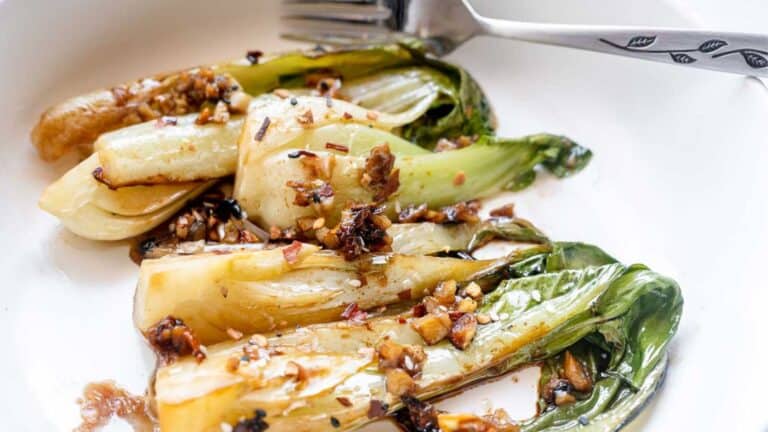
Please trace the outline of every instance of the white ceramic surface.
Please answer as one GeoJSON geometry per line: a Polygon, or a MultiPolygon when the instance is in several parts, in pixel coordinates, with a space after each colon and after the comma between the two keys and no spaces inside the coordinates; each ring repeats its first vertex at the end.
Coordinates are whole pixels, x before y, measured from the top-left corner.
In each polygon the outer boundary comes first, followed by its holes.
{"type": "MultiPolygon", "coordinates": [[[[643,262],[679,280],[686,300],[683,322],[671,348],[671,365],[666,385],[631,429],[655,431],[767,431],[765,403],[768,314],[764,269],[768,254],[768,140],[764,131],[768,112],[768,92],[759,82],[740,77],[506,41],[476,39],[450,57],[468,68],[485,88],[496,107],[504,136],[547,131],[567,134],[595,151],[593,162],[582,174],[562,182],[543,177],[534,187],[514,197],[520,212],[556,238],[594,242],[626,262],[643,262]]],[[[8,248],[0,256],[0,328],[5,330],[0,351],[0,431],[70,430],[78,421],[74,401],[86,382],[110,377],[139,393],[150,375],[152,359],[130,322],[131,301],[137,268],[128,260],[125,243],[93,243],[68,234],[52,217],[38,210],[35,203],[44,186],[63,172],[72,160],[50,165],[40,162],[26,138],[40,110],[69,96],[153,72],[242,55],[247,48],[274,50],[291,45],[277,40],[274,3],[256,0],[207,2],[177,0],[137,2],[0,0],[0,168],[0,239],[8,248]]],[[[580,0],[477,1],[480,11],[500,16],[565,22],[664,25],[723,25],[759,31],[768,7],[760,1],[672,0],[580,0]]],[[[496,406],[515,405],[521,414],[530,409],[529,390],[507,378],[466,393],[452,407],[463,407],[469,399],[479,408],[487,398],[496,406]]],[[[109,430],[128,430],[118,424],[109,430]]]]}

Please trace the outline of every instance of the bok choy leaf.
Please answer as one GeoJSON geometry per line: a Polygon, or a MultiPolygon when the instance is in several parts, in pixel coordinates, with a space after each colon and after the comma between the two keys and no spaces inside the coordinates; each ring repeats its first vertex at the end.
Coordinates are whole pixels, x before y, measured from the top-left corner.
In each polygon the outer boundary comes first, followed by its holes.
{"type": "MultiPolygon", "coordinates": [[[[523,423],[521,431],[562,431],[574,429],[592,431],[616,431],[633,419],[661,384],[667,367],[667,345],[677,329],[682,311],[683,300],[678,286],[674,281],[658,274],[641,265],[627,267],[627,272],[615,281],[610,288],[593,306],[594,317],[590,323],[591,332],[574,347],[584,364],[591,365],[591,373],[596,379],[595,388],[590,395],[570,405],[555,408],[523,423]],[[606,365],[600,366],[602,356],[610,359],[606,365]]],[[[547,268],[551,271],[560,269],[602,264],[615,260],[596,247],[575,243],[554,244],[553,252],[547,256],[547,268]]],[[[561,355],[548,358],[542,377],[542,385],[561,362],[561,355]]],[[[556,338],[550,342],[552,347],[564,346],[570,342],[556,338]]]]}

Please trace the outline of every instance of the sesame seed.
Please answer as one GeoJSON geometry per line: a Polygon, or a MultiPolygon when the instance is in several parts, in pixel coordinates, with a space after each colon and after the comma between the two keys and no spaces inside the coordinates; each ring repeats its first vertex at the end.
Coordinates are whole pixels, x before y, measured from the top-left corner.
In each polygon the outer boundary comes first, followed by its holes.
{"type": "Polygon", "coordinates": [[[462,171],[458,171],[454,177],[453,181],[453,185],[456,186],[460,186],[464,184],[466,180],[466,174],[462,171]]]}
{"type": "Polygon", "coordinates": [[[287,98],[290,96],[290,92],[289,91],[285,89],[279,88],[280,89],[275,89],[273,92],[275,95],[283,99],[287,98]]]}

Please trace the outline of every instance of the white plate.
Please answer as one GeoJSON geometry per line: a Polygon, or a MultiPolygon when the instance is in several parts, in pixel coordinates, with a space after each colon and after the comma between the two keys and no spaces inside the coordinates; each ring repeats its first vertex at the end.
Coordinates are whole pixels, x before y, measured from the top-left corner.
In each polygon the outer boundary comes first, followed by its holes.
{"type": "MultiPolygon", "coordinates": [[[[562,182],[545,179],[515,198],[520,212],[556,238],[594,242],[626,262],[643,262],[678,279],[683,288],[686,302],[683,321],[671,348],[672,362],[665,387],[633,427],[653,431],[703,430],[768,430],[768,415],[764,414],[767,302],[764,270],[768,252],[768,142],[764,126],[768,115],[768,94],[759,82],[734,76],[505,41],[484,39],[473,41],[450,57],[470,69],[491,97],[501,121],[501,135],[515,135],[541,131],[564,133],[595,150],[594,161],[582,174],[562,182]]],[[[128,259],[125,243],[96,243],[80,239],[63,230],[54,218],[38,210],[35,203],[44,186],[65,170],[67,163],[49,165],[39,162],[26,136],[42,109],[69,96],[154,72],[239,56],[249,47],[271,51],[290,46],[277,40],[274,3],[261,1],[203,2],[181,1],[145,2],[80,0],[63,3],[50,1],[0,0],[0,93],[4,107],[0,120],[0,197],[5,208],[0,217],[2,241],[8,248],[0,260],[4,282],[0,295],[0,327],[6,330],[0,357],[0,430],[20,431],[70,430],[79,420],[74,401],[85,383],[110,377],[139,393],[151,373],[152,358],[132,326],[130,312],[136,268],[128,259]]],[[[587,23],[692,25],[697,17],[684,2],[639,2],[631,0],[527,1],[504,2],[478,1],[481,11],[504,17],[587,23]]],[[[510,377],[493,386],[481,387],[463,396],[460,407],[470,399],[479,407],[485,397],[497,406],[512,404],[523,414],[533,406],[509,397],[510,377]]],[[[707,17],[718,19],[720,1],[702,2],[707,17]]],[[[766,6],[752,3],[755,12],[766,12],[766,6]]],[[[730,25],[740,21],[727,14],[730,25]]]]}

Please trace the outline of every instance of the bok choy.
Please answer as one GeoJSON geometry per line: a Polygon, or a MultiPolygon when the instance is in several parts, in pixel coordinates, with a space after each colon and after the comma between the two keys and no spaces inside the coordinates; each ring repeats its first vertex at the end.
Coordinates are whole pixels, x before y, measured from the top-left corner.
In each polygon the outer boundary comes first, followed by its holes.
{"type": "MultiPolygon", "coordinates": [[[[95,144],[105,181],[116,188],[139,184],[161,184],[219,178],[236,174],[238,150],[238,138],[241,134],[244,120],[242,116],[234,118],[224,125],[197,125],[194,114],[178,118],[176,125],[159,128],[152,123],[145,123],[125,128],[102,135],[95,144]]],[[[318,147],[324,148],[326,142],[360,142],[353,147],[369,147],[391,138],[393,145],[406,151],[424,153],[428,151],[385,132],[407,124],[413,117],[382,113],[376,123],[377,129],[367,129],[366,110],[357,105],[346,105],[347,111],[361,120],[346,127],[326,127],[315,131],[309,139],[318,147]]],[[[250,106],[250,110],[275,119],[281,115],[280,110],[291,102],[272,95],[265,95],[255,99],[250,106]]]]}
{"type": "Polygon", "coordinates": [[[98,166],[98,159],[95,154],[67,172],[63,177],[47,187],[39,201],[40,208],[58,217],[64,226],[74,233],[87,238],[99,240],[117,240],[131,237],[146,232],[169,218],[189,200],[200,194],[211,186],[210,182],[190,182],[165,185],[129,187],[113,190],[95,180],[92,173],[98,166]]]}
{"type": "Polygon", "coordinates": [[[293,263],[287,263],[284,256],[288,247],[268,250],[231,252],[227,254],[201,254],[143,260],[134,303],[134,320],[137,327],[144,332],[168,315],[182,320],[193,329],[202,343],[213,343],[228,339],[227,330],[231,328],[246,333],[261,333],[287,327],[339,320],[343,311],[351,305],[364,311],[410,299],[418,299],[429,293],[440,281],[448,279],[459,281],[486,280],[495,273],[503,274],[507,265],[548,247],[541,247],[517,252],[509,257],[496,260],[465,260],[454,258],[396,254],[375,254],[350,262],[332,251],[319,251],[317,246],[303,244],[293,263]]]}
{"type": "MultiPolygon", "coordinates": [[[[224,177],[235,173],[237,161],[237,141],[243,122],[242,116],[234,116],[225,124],[197,124],[195,113],[176,118],[175,124],[158,127],[157,122],[147,122],[106,133],[99,137],[94,146],[99,155],[105,181],[115,187],[143,184],[170,183],[224,177]]],[[[442,95],[449,95],[451,106],[458,104],[458,98],[448,78],[433,70],[422,68],[406,68],[386,71],[345,84],[338,96],[349,99],[352,104],[381,113],[376,125],[379,129],[394,132],[408,138],[416,136],[417,130],[424,129],[428,111],[442,95]]],[[[250,104],[249,111],[268,111],[280,99],[273,95],[263,95],[250,104]]],[[[349,107],[350,114],[362,113],[363,120],[366,111],[349,107]]],[[[326,133],[337,142],[345,142],[344,137],[326,133]]],[[[439,137],[434,129],[429,135],[436,142],[439,137]]],[[[365,139],[376,139],[377,134],[371,131],[365,139]]],[[[378,133],[378,139],[385,139],[378,133]]]]}
{"type": "Polygon", "coordinates": [[[617,263],[597,248],[579,244],[555,244],[553,252],[539,254],[513,265],[522,277],[504,282],[484,298],[478,312],[499,318],[478,327],[473,341],[462,351],[445,341],[428,346],[411,325],[416,318],[407,315],[371,319],[363,325],[345,322],[313,325],[269,335],[264,339],[222,343],[207,347],[207,359],[199,363],[190,357],[157,369],[153,392],[161,431],[214,431],[223,423],[233,424],[257,412],[273,431],[352,430],[402,406],[401,399],[388,391],[388,380],[380,362],[387,358],[380,349],[384,341],[416,347],[426,355],[410,395],[424,399],[444,394],[462,386],[533,362],[548,361],[571,349],[584,362],[591,356],[608,358],[593,368],[594,390],[518,425],[524,431],[565,431],[587,423],[587,430],[613,431],[618,429],[654,391],[663,373],[667,344],[677,328],[683,302],[676,283],[640,265],[627,266],[617,263]]]}
{"type": "MultiPolygon", "coordinates": [[[[277,89],[310,89],[324,79],[340,79],[342,86],[341,97],[349,98],[363,106],[385,112],[398,113],[411,118],[400,131],[405,138],[422,145],[433,145],[437,138],[488,133],[493,129],[490,108],[478,85],[462,68],[425,56],[420,49],[404,45],[387,45],[355,49],[292,52],[213,65],[145,78],[70,99],[46,111],[32,132],[32,140],[44,160],[54,160],[74,148],[80,148],[83,153],[90,154],[93,143],[101,134],[165,116],[180,116],[199,112],[220,102],[226,103],[233,115],[242,110],[243,97],[231,97],[231,89],[255,96],[277,89]],[[220,85],[222,92],[209,91],[220,85]]],[[[184,125],[172,138],[158,134],[159,139],[186,145],[202,132],[184,125]]],[[[204,134],[209,139],[236,145],[228,138],[229,122],[240,122],[235,115],[225,125],[209,128],[204,134]]],[[[129,131],[138,135],[142,141],[153,140],[152,130],[145,127],[129,131]]]]}
{"type": "MultiPolygon", "coordinates": [[[[332,127],[337,131],[368,126],[373,129],[388,130],[390,117],[382,116],[341,101],[335,101],[329,106],[326,99],[314,97],[299,97],[294,102],[283,100],[261,110],[250,111],[240,138],[238,164],[234,194],[251,219],[266,226],[284,227],[301,217],[322,216],[331,223],[337,221],[341,210],[350,202],[371,202],[375,196],[361,181],[366,167],[366,152],[375,141],[366,139],[362,146],[355,140],[334,140],[334,134],[324,135],[323,139],[316,139],[317,131],[332,127]],[[288,182],[309,184],[317,180],[327,183],[332,191],[332,204],[318,211],[317,206],[300,206],[293,203],[295,194],[288,182]],[[319,176],[316,169],[308,169],[307,162],[297,150],[308,151],[314,167],[321,167],[319,176]],[[345,151],[339,151],[328,142],[344,145],[345,151]]],[[[421,153],[417,147],[398,140],[395,136],[381,132],[377,135],[389,146],[389,150],[396,156],[395,169],[399,171],[400,186],[389,202],[399,202],[401,206],[425,204],[432,208],[450,205],[462,201],[485,197],[505,189],[516,190],[529,185],[535,176],[535,168],[540,164],[560,177],[579,171],[590,160],[591,152],[564,137],[544,134],[515,139],[504,139],[485,136],[473,145],[458,150],[436,153],[421,153]],[[400,149],[413,147],[406,153],[400,149]]],[[[347,137],[346,133],[336,132],[341,137],[347,137]]]]}
{"type": "MultiPolygon", "coordinates": [[[[392,240],[391,246],[392,252],[407,255],[427,255],[457,252],[472,252],[494,239],[506,240],[523,244],[545,244],[549,242],[547,236],[525,219],[514,218],[494,218],[479,223],[439,224],[430,222],[410,223],[394,223],[386,229],[387,234],[392,240]]],[[[208,243],[203,240],[181,242],[166,230],[165,235],[170,238],[165,240],[151,231],[132,245],[131,255],[138,263],[145,259],[159,258],[170,255],[187,255],[208,252],[234,251],[244,249],[254,250],[264,248],[263,243],[237,244],[208,243]]]]}
{"type": "Polygon", "coordinates": [[[415,255],[428,255],[442,252],[461,251],[472,251],[484,245],[495,238],[515,242],[533,244],[546,244],[550,242],[547,236],[527,220],[519,218],[494,218],[481,223],[471,224],[437,224],[429,222],[392,224],[386,231],[393,238],[392,249],[395,253],[415,255]]]}

